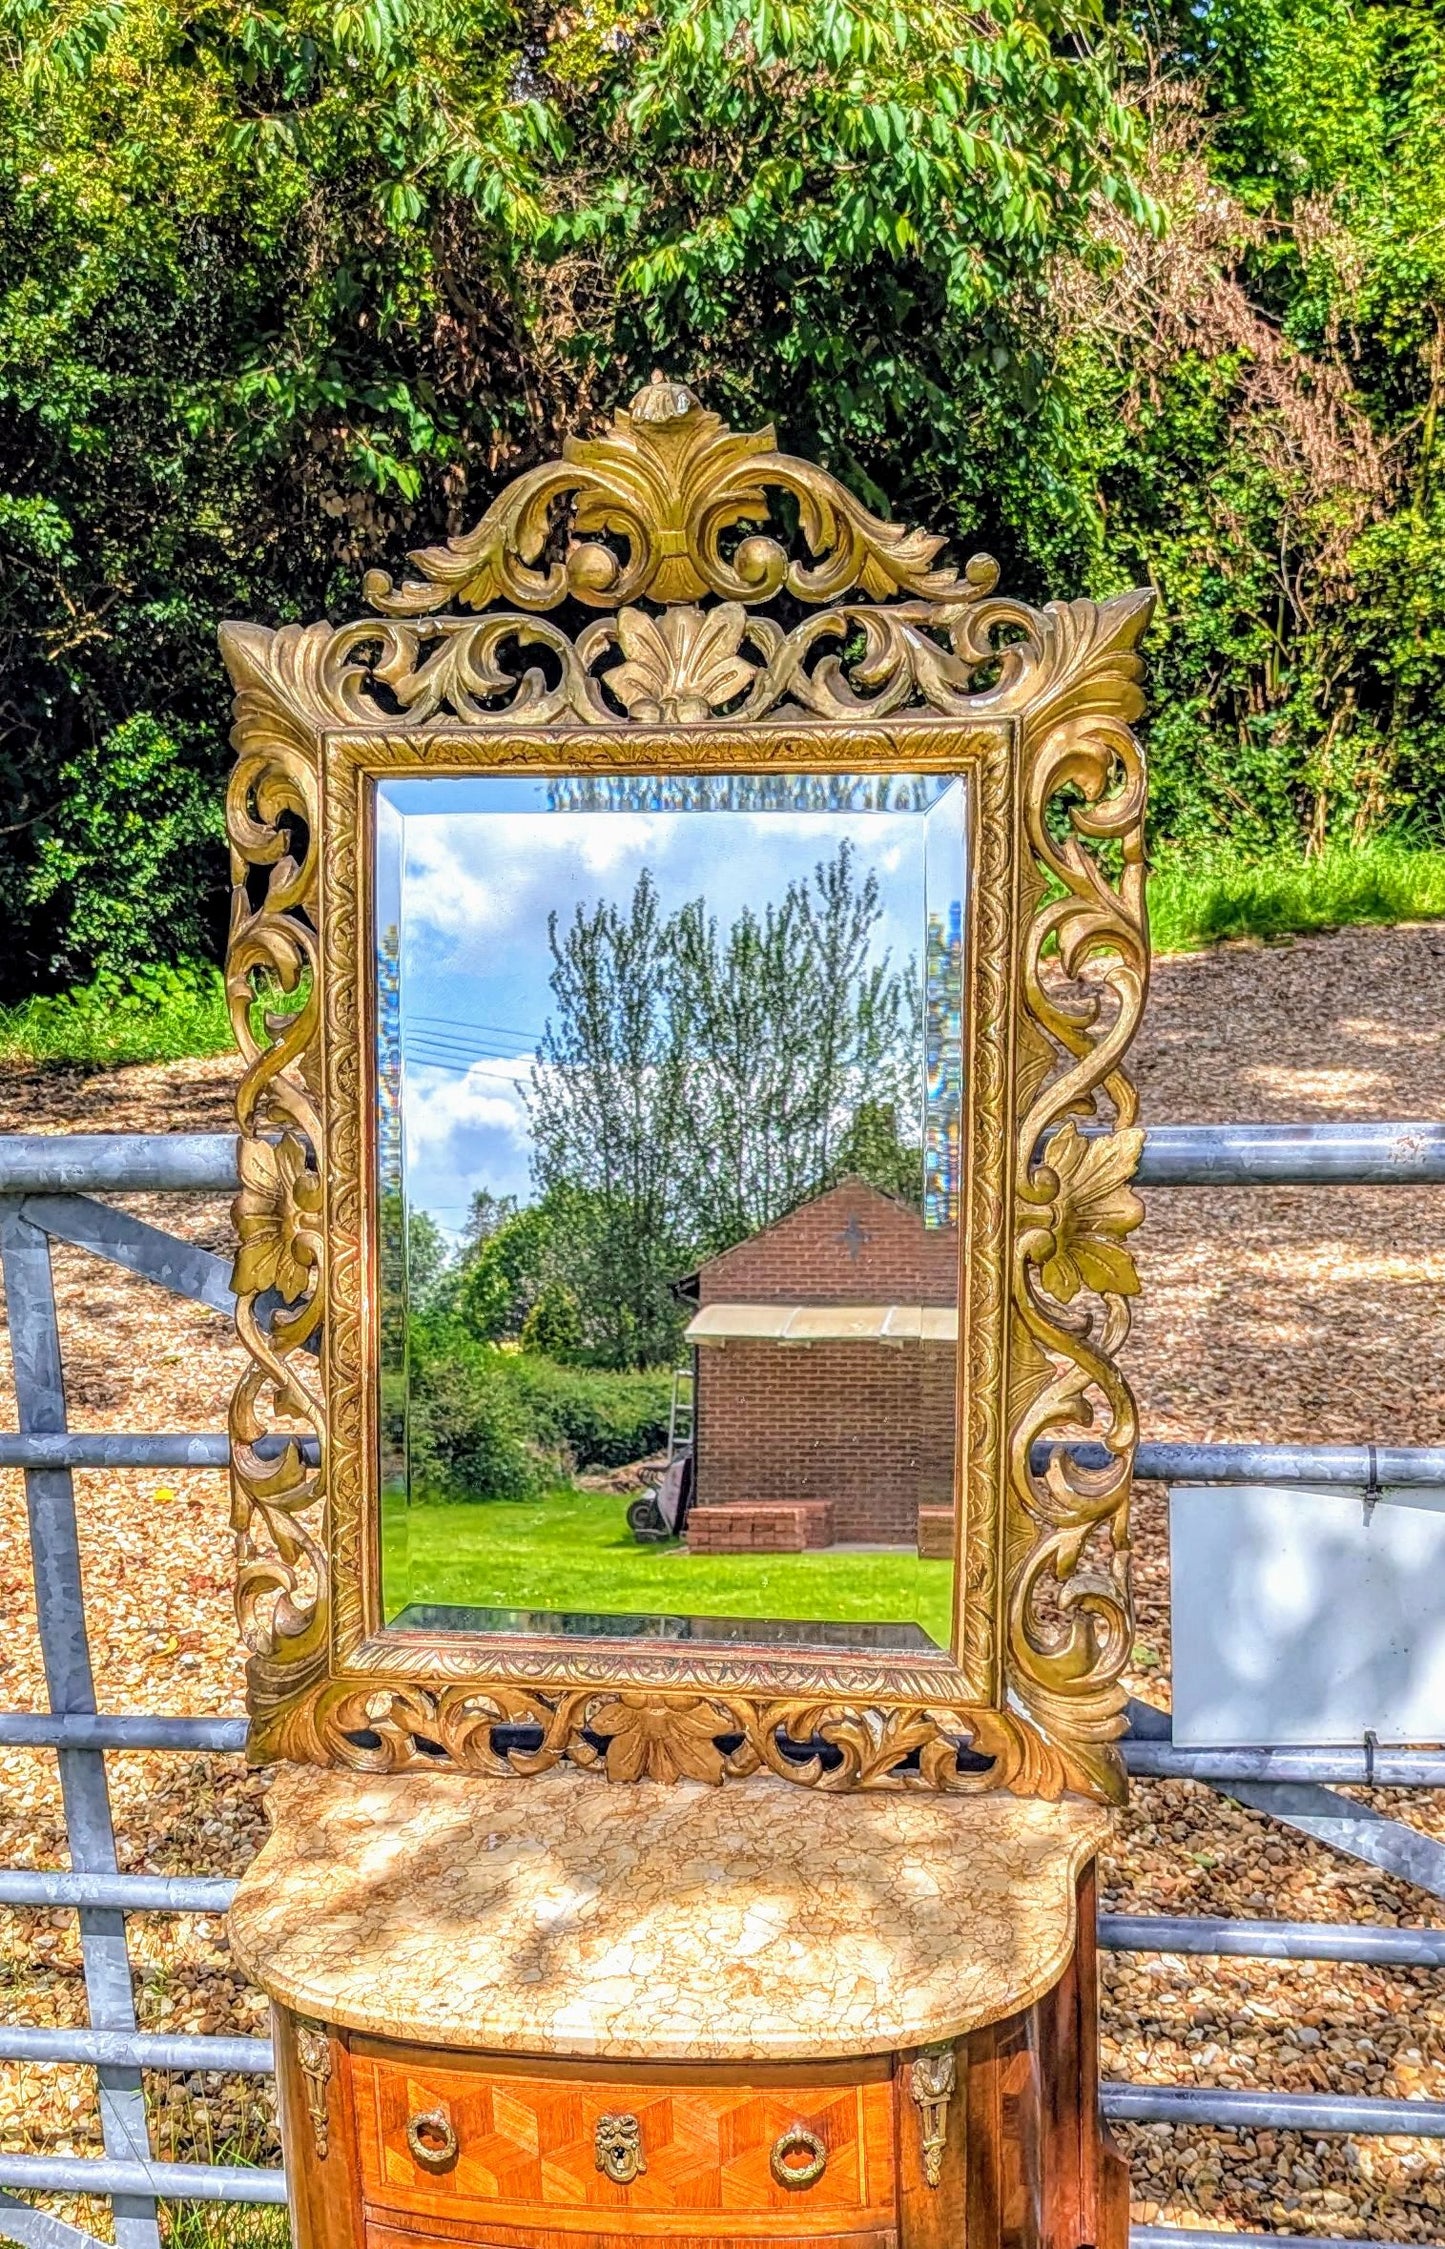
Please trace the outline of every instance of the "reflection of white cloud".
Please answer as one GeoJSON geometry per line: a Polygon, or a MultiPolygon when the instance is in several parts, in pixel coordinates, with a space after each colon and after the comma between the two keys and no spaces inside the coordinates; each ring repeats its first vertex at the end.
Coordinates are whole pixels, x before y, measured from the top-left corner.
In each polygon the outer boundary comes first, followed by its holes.
{"type": "Polygon", "coordinates": [[[884,879],[884,925],[875,933],[874,950],[912,946],[918,910],[924,826],[920,816],[795,813],[455,812],[410,818],[405,822],[407,955],[418,968],[424,960],[433,973],[488,974],[508,954],[510,975],[546,982],[546,917],[554,910],[565,927],[578,905],[589,911],[604,900],[625,913],[643,867],[653,874],[664,914],[699,896],[724,928],[747,907],[760,911],[780,900],[790,882],[811,883],[816,868],[846,840],[857,850],[860,876],[872,866],[884,879]]]}
{"type": "Polygon", "coordinates": [[[404,1109],[407,1166],[423,1173],[439,1171],[445,1158],[458,1172],[475,1169],[474,1153],[457,1143],[496,1136],[512,1144],[509,1153],[529,1150],[531,1138],[526,1092],[531,1080],[533,1057],[527,1054],[511,1062],[500,1060],[475,1063],[462,1075],[412,1063],[406,1065],[404,1109]]]}
{"type": "Polygon", "coordinates": [[[587,873],[607,874],[624,861],[639,862],[659,854],[656,814],[608,814],[569,821],[564,816],[549,815],[550,833],[545,831],[547,844],[574,854],[587,873]]]}
{"type": "Polygon", "coordinates": [[[548,1070],[530,1053],[514,1059],[474,1063],[463,1075],[409,1060],[405,1066],[406,1192],[412,1207],[428,1210],[445,1232],[457,1232],[475,1193],[482,1189],[527,1203],[537,1190],[531,1171],[533,1142],[528,1102],[536,1071],[545,1076],[548,1070]]]}
{"type": "Polygon", "coordinates": [[[669,848],[654,832],[654,815],[561,815],[544,813],[413,816],[405,822],[405,919],[408,955],[458,972],[483,974],[498,951],[521,939],[544,959],[547,914],[556,907],[567,922],[575,902],[616,894],[629,900],[639,870],[669,848]],[[625,879],[614,886],[608,879],[619,874],[625,879]]]}
{"type": "Polygon", "coordinates": [[[411,917],[451,934],[470,933],[513,919],[520,900],[539,881],[555,886],[557,862],[576,872],[598,877],[659,855],[654,815],[513,815],[411,819],[405,826],[407,902],[411,917]]]}
{"type": "Polygon", "coordinates": [[[485,849],[485,835],[474,822],[421,819],[407,822],[405,877],[408,920],[450,937],[467,936],[506,924],[511,919],[518,891],[529,872],[502,853],[485,849]]]}

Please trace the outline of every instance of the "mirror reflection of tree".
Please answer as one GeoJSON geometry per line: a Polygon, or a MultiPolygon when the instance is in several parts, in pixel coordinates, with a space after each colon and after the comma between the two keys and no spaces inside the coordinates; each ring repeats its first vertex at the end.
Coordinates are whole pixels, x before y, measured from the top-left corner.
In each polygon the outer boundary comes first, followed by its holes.
{"type": "Polygon", "coordinates": [[[721,925],[699,897],[667,914],[645,869],[625,906],[603,901],[548,920],[552,1005],[528,1094],[536,1198],[529,1203],[479,1190],[458,1253],[446,1260],[440,1235],[412,1211],[391,1260],[407,1265],[408,1447],[413,1488],[518,1498],[570,1469],[600,1469],[640,1458],[665,1440],[671,1378],[691,1308],[677,1293],[684,1275],[850,1173],[916,1204],[921,1201],[922,1001],[917,961],[897,965],[878,940],[883,911],[878,880],[847,842],[776,899],[721,925]]]}
{"type": "Polygon", "coordinates": [[[692,1266],[742,1240],[850,1170],[918,1199],[919,1008],[916,974],[899,971],[873,941],[882,910],[876,874],[860,874],[848,843],[776,901],[721,926],[699,898],[664,916],[651,875],[643,870],[626,910],[603,903],[549,926],[555,1011],[548,1023],[529,1099],[541,1205],[568,1208],[567,1255],[581,1357],[614,1367],[670,1361],[684,1325],[675,1285],[692,1266]]]}

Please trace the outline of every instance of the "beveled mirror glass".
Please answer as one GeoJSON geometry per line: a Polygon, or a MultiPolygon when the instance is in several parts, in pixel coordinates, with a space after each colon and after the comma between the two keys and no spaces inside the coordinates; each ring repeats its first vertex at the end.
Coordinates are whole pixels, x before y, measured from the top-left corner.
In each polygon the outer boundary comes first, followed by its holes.
{"type": "Polygon", "coordinates": [[[530,1775],[564,1760],[621,1779],[777,1777],[806,1786],[1120,1792],[1134,1404],[1118,1363],[1134,1291],[1136,1100],[1123,1066],[1147,981],[1137,643],[1149,595],[1029,607],[1000,594],[988,559],[950,564],[937,537],[874,517],[828,472],[779,452],[772,430],[732,433],[682,386],[658,379],[603,431],[515,479],[472,532],[411,556],[415,576],[367,578],[372,614],[341,624],[222,628],[236,694],[230,1002],[241,1050],[238,1323],[250,1360],[232,1406],[233,1499],[254,1756],[530,1775]]]}
{"type": "Polygon", "coordinates": [[[941,776],[821,774],[803,777],[656,775],[617,780],[411,779],[379,784],[376,817],[383,1616],[394,1627],[946,1654],[950,1645],[967,784],[941,776]]]}

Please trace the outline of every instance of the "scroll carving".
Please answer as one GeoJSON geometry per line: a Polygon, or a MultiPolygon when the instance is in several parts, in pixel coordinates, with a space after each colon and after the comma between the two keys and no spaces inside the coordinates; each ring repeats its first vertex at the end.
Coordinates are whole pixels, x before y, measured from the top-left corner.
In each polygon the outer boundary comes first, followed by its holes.
{"type": "Polygon", "coordinates": [[[514,481],[471,535],[413,554],[414,577],[366,580],[376,615],[339,625],[222,628],[237,699],[229,812],[235,891],[227,990],[243,1058],[237,1321],[251,1360],[232,1407],[233,1511],[255,1754],[401,1769],[537,1773],[564,1759],[616,1779],[731,1781],[761,1771],[815,1789],[911,1787],[1121,1795],[1122,1672],[1132,1641],[1128,1523],[1137,1414],[1119,1362],[1138,1278],[1127,1241],[1143,1212],[1131,1183],[1142,1140],[1125,1062],[1147,982],[1138,642],[1153,601],[1147,592],[1033,608],[1001,596],[988,558],[950,566],[936,537],[877,519],[825,471],[778,452],[772,432],[731,433],[680,384],[655,381],[609,429],[514,481]],[[774,1666],[768,1679],[720,1671],[685,1690],[645,1652],[500,1650],[429,1647],[423,1682],[366,1633],[367,1361],[356,811],[359,772],[466,765],[627,771],[644,738],[649,771],[727,770],[742,758],[827,770],[846,757],[955,771],[965,743],[975,774],[975,1023],[968,1065],[975,1115],[968,1241],[971,1347],[956,1669],[945,1694],[921,1674],[863,1677],[856,1665],[774,1666]],[[573,636],[545,612],[571,601],[600,612],[573,636]],[[322,785],[329,820],[354,840],[321,861],[322,785]],[[776,493],[792,504],[794,535],[773,509],[776,493]]]}
{"type": "Polygon", "coordinates": [[[856,586],[877,600],[903,591],[941,600],[958,584],[955,570],[934,566],[944,540],[876,518],[821,467],[778,453],[773,430],[733,433],[682,385],[656,378],[599,439],[565,441],[562,459],[525,473],[506,488],[471,535],[411,555],[420,576],[395,589],[382,572],[369,573],[362,590],[367,601],[387,615],[418,616],[455,601],[476,611],[501,598],[530,609],[550,610],[569,597],[594,608],[619,609],[646,596],[661,604],[689,603],[710,592],[728,601],[761,603],[785,590],[808,602],[828,601],[856,586]],[[809,558],[791,557],[779,539],[754,531],[726,554],[724,535],[769,520],[769,490],[786,493],[796,505],[809,558]],[[570,502],[570,541],[559,559],[544,561],[562,502],[570,502]]]}
{"type": "Polygon", "coordinates": [[[318,824],[314,683],[288,661],[293,644],[233,627],[223,643],[237,692],[233,739],[238,755],[227,795],[234,898],[226,972],[229,1007],[244,1066],[237,1101],[242,1186],[233,1211],[239,1246],[233,1277],[238,1331],[251,1359],[231,1405],[232,1526],[237,1544],[237,1609],[253,1700],[294,1693],[320,1676],[325,1662],[329,1577],[318,1458],[324,1441],[326,1406],[314,1350],[324,1310],[326,1244],[321,1212],[319,1081],[318,824]]]}

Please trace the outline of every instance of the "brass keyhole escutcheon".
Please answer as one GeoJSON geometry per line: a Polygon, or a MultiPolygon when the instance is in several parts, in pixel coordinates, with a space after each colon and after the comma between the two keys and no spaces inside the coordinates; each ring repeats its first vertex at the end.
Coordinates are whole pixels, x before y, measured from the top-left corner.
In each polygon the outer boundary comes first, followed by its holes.
{"type": "Polygon", "coordinates": [[[827,2158],[827,2147],[818,2136],[801,2125],[794,2125],[783,2132],[775,2142],[770,2154],[770,2166],[774,2179],[785,2188],[796,2189],[810,2187],[823,2173],[827,2158]]]}
{"type": "Polygon", "coordinates": [[[608,2113],[599,2117],[595,2129],[594,2140],[596,2168],[618,2185],[627,2185],[647,2169],[642,2147],[641,2130],[638,2118],[630,2113],[608,2113]]]}
{"type": "Polygon", "coordinates": [[[416,2113],[409,2118],[406,2128],[407,2145],[416,2163],[423,2169],[434,2174],[446,2171],[456,2162],[459,2150],[456,2132],[449,2117],[443,2110],[416,2113]]]}

